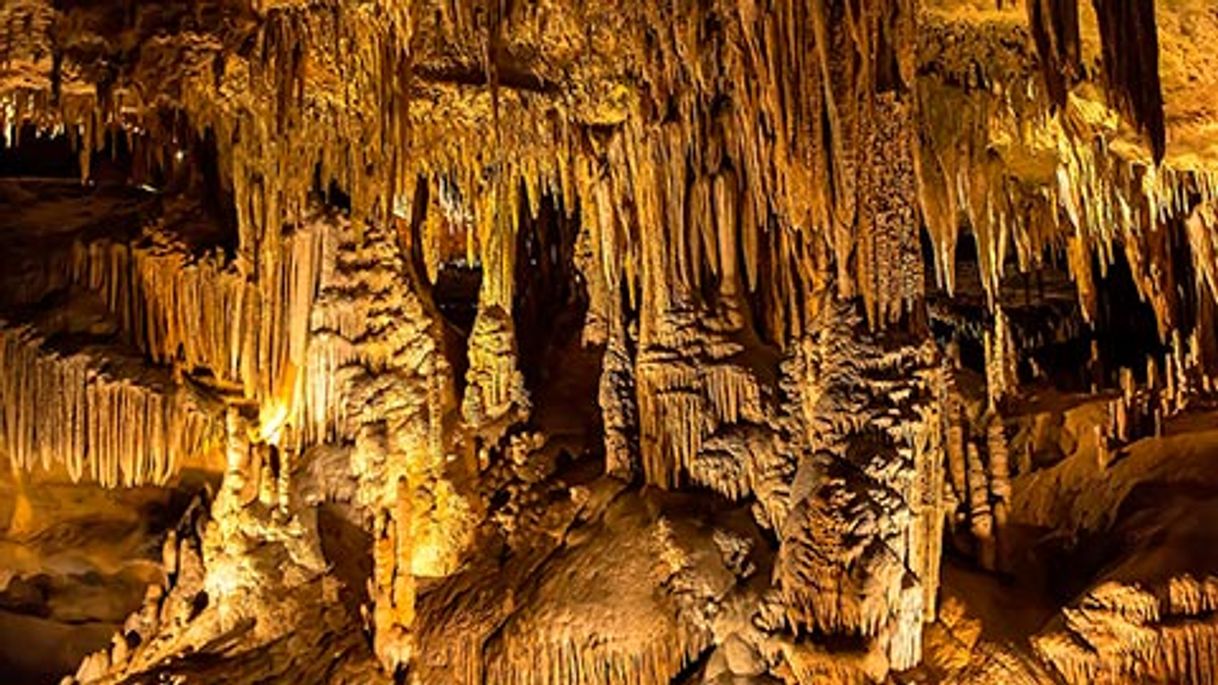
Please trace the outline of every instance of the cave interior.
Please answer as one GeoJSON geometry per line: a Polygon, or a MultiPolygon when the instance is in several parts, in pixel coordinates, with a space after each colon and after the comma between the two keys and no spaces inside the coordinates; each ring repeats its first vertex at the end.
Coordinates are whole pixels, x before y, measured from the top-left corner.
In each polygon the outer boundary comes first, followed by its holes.
{"type": "Polygon", "coordinates": [[[23,684],[451,685],[1218,684],[1218,172],[1218,3],[1199,0],[0,0],[0,683],[23,684]]]}

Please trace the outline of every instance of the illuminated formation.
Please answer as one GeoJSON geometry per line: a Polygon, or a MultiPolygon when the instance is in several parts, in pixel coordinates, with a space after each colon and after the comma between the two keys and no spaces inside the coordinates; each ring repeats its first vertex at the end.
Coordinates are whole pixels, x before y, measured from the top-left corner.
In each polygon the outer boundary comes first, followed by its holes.
{"type": "Polygon", "coordinates": [[[0,681],[26,683],[410,683],[418,685],[808,685],[814,683],[1218,683],[1218,670],[1218,413],[1218,11],[1209,0],[417,0],[196,0],[190,3],[6,0],[0,6],[0,209],[4,258],[0,278],[0,524],[0,681]]]}

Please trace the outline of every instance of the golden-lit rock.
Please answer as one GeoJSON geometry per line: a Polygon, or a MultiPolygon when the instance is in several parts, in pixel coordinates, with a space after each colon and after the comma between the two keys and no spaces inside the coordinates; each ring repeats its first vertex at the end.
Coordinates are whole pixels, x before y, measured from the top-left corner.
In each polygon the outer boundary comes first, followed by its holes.
{"type": "Polygon", "coordinates": [[[10,0],[0,7],[0,241],[0,456],[0,670],[27,681],[591,685],[885,683],[1214,682],[1217,561],[1205,522],[1218,495],[1213,405],[1218,387],[1218,98],[1218,15],[1205,0],[618,1],[290,0],[111,3],[10,0]]]}

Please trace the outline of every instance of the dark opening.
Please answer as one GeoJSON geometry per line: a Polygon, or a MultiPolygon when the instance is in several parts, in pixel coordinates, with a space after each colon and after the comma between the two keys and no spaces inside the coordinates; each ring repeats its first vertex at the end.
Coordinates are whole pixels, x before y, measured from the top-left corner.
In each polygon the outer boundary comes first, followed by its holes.
{"type": "Polygon", "coordinates": [[[23,177],[65,179],[75,179],[80,177],[79,157],[68,136],[39,134],[34,126],[28,124],[15,130],[14,140],[10,141],[8,146],[0,146],[0,177],[23,177]]]}
{"type": "Polygon", "coordinates": [[[555,198],[548,195],[542,198],[537,216],[529,217],[526,203],[521,202],[521,218],[517,241],[513,314],[518,344],[519,362],[528,388],[532,391],[545,381],[544,375],[553,369],[543,360],[549,352],[562,348],[580,332],[587,307],[587,293],[582,278],[574,266],[574,250],[579,228],[578,212],[568,213],[555,198]]]}

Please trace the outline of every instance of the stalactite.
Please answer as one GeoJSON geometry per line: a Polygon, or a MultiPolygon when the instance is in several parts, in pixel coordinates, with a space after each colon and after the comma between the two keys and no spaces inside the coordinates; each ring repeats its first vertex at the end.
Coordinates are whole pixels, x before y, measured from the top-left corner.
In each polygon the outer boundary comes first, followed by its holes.
{"type": "Polygon", "coordinates": [[[1151,0],[1132,0],[1125,2],[1110,0],[1093,0],[1103,43],[1103,61],[1106,87],[1110,100],[1134,122],[1148,137],[1155,161],[1159,162],[1164,158],[1166,139],[1159,67],[1159,47],[1155,19],[1155,3],[1151,0]]]}
{"type": "Polygon", "coordinates": [[[868,177],[863,181],[858,232],[858,282],[870,323],[895,322],[906,309],[921,298],[924,280],[918,230],[916,186],[913,165],[913,139],[915,132],[910,103],[897,100],[892,94],[885,94],[877,104],[874,120],[868,126],[871,140],[865,148],[871,157],[868,166],[868,177]]]}
{"type": "Polygon", "coordinates": [[[74,482],[85,479],[110,487],[167,483],[187,461],[200,458],[218,443],[219,419],[197,404],[190,393],[162,372],[150,370],[108,348],[86,345],[76,348],[59,348],[29,325],[6,322],[0,326],[0,371],[5,383],[0,396],[4,402],[3,429],[5,450],[15,465],[26,470],[51,471],[63,467],[74,482]]]}
{"type": "Polygon", "coordinates": [[[1042,71],[1049,97],[1054,106],[1060,109],[1065,107],[1069,90],[1080,76],[1081,64],[1080,52],[1079,19],[1077,0],[1025,0],[1029,24],[1042,65],[1042,71]]]}

